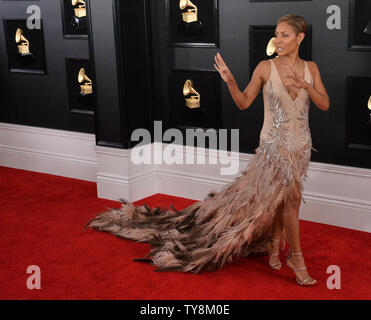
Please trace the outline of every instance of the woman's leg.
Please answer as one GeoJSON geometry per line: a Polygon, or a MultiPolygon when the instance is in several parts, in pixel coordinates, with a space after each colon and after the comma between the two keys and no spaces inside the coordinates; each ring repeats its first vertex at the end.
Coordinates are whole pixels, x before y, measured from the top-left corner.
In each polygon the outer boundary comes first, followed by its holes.
{"type": "MultiPolygon", "coordinates": [[[[283,208],[283,202],[281,202],[279,206],[276,209],[275,218],[274,216],[272,231],[272,239],[281,239],[282,234],[283,230],[283,220],[282,216],[283,208]]],[[[280,261],[279,256],[275,254],[279,254],[280,242],[278,241],[271,241],[269,251],[270,254],[274,254],[269,256],[269,265],[272,266],[276,265],[281,262],[280,261]]]]}
{"type": "MultiPolygon", "coordinates": [[[[297,196],[292,200],[290,199],[285,202],[283,210],[283,223],[288,241],[290,245],[291,249],[293,253],[300,253],[301,251],[300,239],[299,220],[299,210],[301,202],[301,196],[297,196]]],[[[289,258],[289,263],[292,268],[300,268],[305,266],[305,263],[303,255],[292,255],[290,259],[289,258]]],[[[303,281],[309,277],[308,273],[306,269],[295,271],[297,278],[301,281],[303,281]]],[[[310,284],[315,282],[315,280],[310,280],[309,283],[310,284]]]]}
{"type": "Polygon", "coordinates": [[[276,210],[277,210],[273,221],[272,238],[275,239],[280,239],[282,235],[283,227],[283,219],[282,215],[284,203],[283,200],[278,206],[276,210]]]}

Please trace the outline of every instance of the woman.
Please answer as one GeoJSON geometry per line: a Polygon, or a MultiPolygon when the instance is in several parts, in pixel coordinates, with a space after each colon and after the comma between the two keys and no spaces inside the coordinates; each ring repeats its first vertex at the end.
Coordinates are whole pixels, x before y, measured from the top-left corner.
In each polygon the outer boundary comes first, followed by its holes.
{"type": "Polygon", "coordinates": [[[310,159],[312,147],[308,121],[309,97],[322,111],[329,109],[329,99],[321,80],[320,74],[315,62],[307,62],[299,58],[298,53],[300,44],[304,38],[307,26],[303,18],[295,15],[286,15],[278,20],[275,41],[278,58],[261,61],[256,68],[250,82],[244,92],[240,91],[232,74],[219,53],[215,58],[214,66],[228,86],[233,99],[241,110],[247,109],[252,103],[263,85],[264,107],[264,123],[260,136],[260,144],[248,166],[241,175],[218,192],[212,190],[203,201],[199,201],[180,211],[171,206],[175,213],[170,210],[153,209],[146,206],[136,206],[122,198],[122,208],[105,212],[88,222],[87,226],[112,233],[117,236],[142,242],[148,242],[153,248],[147,256],[134,261],[151,262],[158,267],[157,271],[169,270],[198,273],[202,270],[215,270],[236,257],[259,253],[270,253],[269,264],[273,269],[280,269],[279,252],[279,241],[287,239],[291,247],[286,263],[295,273],[298,284],[312,286],[317,282],[308,275],[300,246],[298,213],[301,200],[303,185],[310,159]]]}
{"type": "MultiPolygon", "coordinates": [[[[286,125],[289,132],[281,137],[289,140],[282,143],[290,146],[305,145],[303,141],[307,143],[307,160],[309,162],[311,138],[307,122],[309,103],[308,96],[320,110],[326,111],[329,107],[329,98],[322,82],[319,70],[315,62],[301,60],[298,54],[299,47],[305,36],[307,25],[304,19],[296,15],[287,15],[280,18],[277,23],[274,42],[278,56],[274,59],[261,61],[256,68],[249,84],[242,94],[238,88],[233,76],[219,54],[215,58],[216,63],[215,67],[228,85],[231,94],[235,102],[242,111],[246,109],[252,104],[264,83],[265,94],[264,99],[269,104],[269,93],[271,87],[272,103],[265,111],[278,117],[279,113],[285,111],[282,106],[274,107],[275,95],[281,104],[287,104],[291,109],[287,108],[289,119],[295,126],[286,125]],[[303,122],[302,130],[296,131],[294,117],[300,115],[306,118],[296,118],[303,122]],[[307,76],[312,79],[311,83],[306,81],[307,76]],[[266,88],[268,80],[270,81],[268,90],[266,88]]],[[[299,208],[302,194],[298,192],[294,200],[283,203],[278,207],[273,222],[272,241],[270,245],[270,259],[269,263],[272,268],[280,270],[281,266],[279,259],[279,243],[284,226],[291,249],[287,261],[287,265],[294,270],[299,284],[316,284],[315,280],[310,278],[306,269],[300,245],[299,232],[299,208]]],[[[266,139],[271,121],[266,121],[261,133],[261,141],[266,139]]],[[[297,159],[298,165],[303,160],[297,159]]]]}

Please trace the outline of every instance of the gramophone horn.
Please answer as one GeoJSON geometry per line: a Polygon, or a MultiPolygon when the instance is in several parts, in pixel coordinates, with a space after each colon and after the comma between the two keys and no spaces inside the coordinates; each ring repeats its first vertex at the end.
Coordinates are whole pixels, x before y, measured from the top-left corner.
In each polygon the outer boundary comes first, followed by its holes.
{"type": "Polygon", "coordinates": [[[25,37],[24,38],[23,32],[21,28],[18,28],[16,32],[16,34],[15,39],[17,43],[19,43],[23,41],[23,42],[27,43],[28,46],[29,42],[25,37]]]}
{"type": "Polygon", "coordinates": [[[179,5],[180,9],[182,10],[186,8],[187,4],[187,0],[180,0],[179,5]]]}
{"type": "Polygon", "coordinates": [[[276,38],[274,37],[272,37],[268,43],[267,46],[266,50],[266,54],[269,56],[273,55],[275,53],[276,49],[274,42],[276,38]]]}
{"type": "Polygon", "coordinates": [[[91,79],[86,76],[85,69],[83,68],[81,68],[78,75],[78,82],[81,83],[85,81],[91,83],[91,79]]]}
{"type": "Polygon", "coordinates": [[[183,94],[186,96],[190,94],[194,94],[199,95],[199,94],[193,87],[193,81],[189,79],[185,82],[183,89],[183,94]]]}
{"type": "Polygon", "coordinates": [[[195,96],[190,96],[190,97],[185,99],[186,101],[186,106],[192,109],[195,108],[199,108],[200,106],[200,95],[193,87],[193,81],[189,79],[187,79],[183,87],[183,95],[186,96],[190,95],[191,94],[195,94],[195,96]]]}
{"type": "Polygon", "coordinates": [[[85,77],[85,72],[84,68],[81,68],[78,75],[78,82],[80,83],[84,81],[85,77]]]}
{"type": "Polygon", "coordinates": [[[85,5],[85,1],[83,0],[72,0],[72,5],[75,6],[79,4],[81,5],[85,5]]]}
{"type": "Polygon", "coordinates": [[[186,80],[186,81],[183,88],[183,93],[185,96],[190,94],[192,85],[193,85],[192,80],[186,80]]]}
{"type": "Polygon", "coordinates": [[[190,0],[180,0],[179,6],[182,10],[186,8],[186,7],[190,7],[197,8],[190,0]]]}
{"type": "Polygon", "coordinates": [[[16,32],[15,40],[17,44],[18,43],[21,41],[22,34],[22,31],[19,27],[16,32]]]}

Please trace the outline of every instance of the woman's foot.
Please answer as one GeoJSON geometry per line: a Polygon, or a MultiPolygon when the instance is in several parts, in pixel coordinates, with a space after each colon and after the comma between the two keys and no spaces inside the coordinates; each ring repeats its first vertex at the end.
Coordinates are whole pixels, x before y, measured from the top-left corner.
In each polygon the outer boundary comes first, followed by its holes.
{"type": "Polygon", "coordinates": [[[279,254],[280,248],[279,250],[280,239],[271,239],[271,240],[268,244],[269,264],[269,265],[272,269],[279,270],[280,270],[282,266],[281,262],[279,258],[279,254]]]}
{"type": "Polygon", "coordinates": [[[310,277],[307,271],[305,264],[304,258],[302,252],[296,252],[298,253],[291,252],[290,248],[289,254],[286,260],[286,262],[287,266],[293,270],[295,274],[297,283],[302,286],[312,286],[316,284],[317,282],[316,280],[310,277]]]}

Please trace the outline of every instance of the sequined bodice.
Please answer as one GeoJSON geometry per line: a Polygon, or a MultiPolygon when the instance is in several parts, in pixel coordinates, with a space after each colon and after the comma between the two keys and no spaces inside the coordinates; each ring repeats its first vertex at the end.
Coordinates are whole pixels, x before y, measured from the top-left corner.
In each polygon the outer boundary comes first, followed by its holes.
{"type": "MultiPolygon", "coordinates": [[[[293,151],[303,147],[305,145],[312,147],[312,143],[308,120],[309,102],[309,93],[304,89],[300,89],[296,98],[293,100],[284,86],[281,80],[274,62],[270,58],[271,69],[270,76],[263,88],[264,106],[264,121],[260,136],[260,143],[264,142],[269,143],[274,143],[281,146],[285,146],[289,151],[293,151]]],[[[305,65],[304,79],[313,86],[313,81],[308,68],[306,60],[305,65]]]]}

